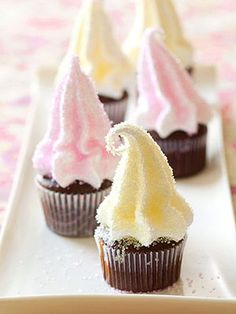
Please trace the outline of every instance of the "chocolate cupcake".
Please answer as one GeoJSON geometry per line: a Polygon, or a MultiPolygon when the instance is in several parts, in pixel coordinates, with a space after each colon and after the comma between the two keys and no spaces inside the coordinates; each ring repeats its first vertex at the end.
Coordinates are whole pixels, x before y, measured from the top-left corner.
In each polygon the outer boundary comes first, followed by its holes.
{"type": "Polygon", "coordinates": [[[95,232],[95,237],[99,252],[104,280],[111,286],[117,289],[134,292],[148,292],[166,288],[176,282],[180,276],[183,252],[187,236],[187,227],[192,223],[192,210],[183,198],[176,191],[175,182],[170,168],[164,155],[148,133],[136,126],[126,123],[117,124],[107,135],[107,147],[113,154],[117,153],[122,155],[116,171],[113,184],[110,193],[99,206],[97,218],[99,225],[95,232]],[[121,136],[123,145],[115,148],[115,140],[121,136]]]}
{"type": "Polygon", "coordinates": [[[172,133],[168,136],[164,138],[160,137],[156,131],[152,130],[148,131],[152,137],[158,144],[168,159],[168,161],[173,170],[174,175],[176,178],[185,177],[196,174],[201,171],[205,167],[206,163],[206,150],[207,130],[207,126],[199,123],[197,132],[191,135],[183,131],[176,131],[172,133]]]}
{"type": "Polygon", "coordinates": [[[136,292],[146,292],[157,291],[168,287],[177,282],[180,276],[183,252],[185,244],[185,239],[178,241],[178,242],[160,238],[156,241],[153,241],[148,247],[143,245],[131,238],[127,238],[117,241],[111,243],[103,239],[104,230],[98,228],[96,231],[97,244],[99,248],[100,259],[104,280],[111,286],[117,289],[122,290],[136,292]]]}
{"type": "Polygon", "coordinates": [[[136,12],[133,25],[125,40],[123,49],[125,53],[129,58],[130,61],[134,66],[136,68],[145,30],[151,27],[156,27],[164,34],[163,39],[166,46],[179,61],[183,66],[189,75],[192,76],[194,71],[193,50],[191,43],[187,40],[183,31],[181,23],[172,0],[139,0],[136,4],[136,12]]]}
{"type": "Polygon", "coordinates": [[[112,26],[104,9],[102,1],[92,0],[88,1],[84,1],[77,19],[67,55],[64,59],[62,69],[67,62],[66,60],[71,53],[79,56],[82,69],[93,78],[101,101],[104,105],[105,110],[113,124],[124,121],[128,105],[130,84],[133,73],[132,67],[123,53],[119,44],[116,40],[112,30],[112,26]]]}
{"type": "Polygon", "coordinates": [[[211,117],[212,111],[210,107],[200,96],[194,88],[192,81],[182,66],[168,51],[159,38],[159,34],[157,29],[148,29],[145,33],[139,62],[138,75],[138,104],[129,120],[137,124],[143,126],[151,135],[161,148],[166,156],[176,178],[190,176],[199,172],[206,166],[206,157],[207,123],[211,117]]]}
{"type": "Polygon", "coordinates": [[[110,122],[96,94],[92,81],[81,71],[78,59],[78,57],[72,57],[69,66],[68,72],[59,84],[56,89],[48,130],[42,141],[37,146],[33,159],[33,163],[35,168],[39,174],[36,178],[36,184],[38,188],[43,209],[47,225],[54,232],[65,236],[80,237],[93,236],[96,225],[95,214],[96,216],[96,209],[110,191],[115,167],[117,160],[106,152],[104,138],[110,127],[110,122]]]}
{"type": "Polygon", "coordinates": [[[126,91],[124,91],[121,97],[117,99],[114,98],[101,95],[99,95],[99,98],[101,102],[102,102],[104,106],[104,110],[105,110],[109,118],[112,122],[113,124],[117,124],[123,121],[124,121],[127,109],[128,103],[128,92],[126,91]]]}
{"type": "Polygon", "coordinates": [[[36,178],[36,183],[38,188],[47,226],[54,232],[63,236],[76,237],[92,237],[95,229],[97,225],[95,217],[97,208],[109,192],[112,184],[111,180],[103,180],[101,186],[97,189],[87,183],[77,180],[76,180],[71,184],[63,188],[51,177],[38,175],[36,178]]]}

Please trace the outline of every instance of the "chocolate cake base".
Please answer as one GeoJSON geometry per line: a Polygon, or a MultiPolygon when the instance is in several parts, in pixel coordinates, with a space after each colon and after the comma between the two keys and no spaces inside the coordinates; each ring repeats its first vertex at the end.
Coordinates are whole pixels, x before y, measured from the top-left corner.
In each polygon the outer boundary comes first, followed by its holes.
{"type": "Polygon", "coordinates": [[[160,290],[172,285],[179,279],[181,270],[183,251],[185,244],[185,238],[178,242],[173,241],[165,242],[154,242],[148,247],[141,246],[137,247],[135,244],[123,245],[121,240],[110,245],[103,239],[95,236],[100,254],[100,260],[104,279],[108,284],[116,289],[138,293],[139,292],[148,292],[160,290]]]}
{"type": "Polygon", "coordinates": [[[183,177],[187,177],[198,173],[205,167],[206,163],[206,150],[207,128],[205,125],[200,124],[198,128],[198,132],[196,134],[190,135],[182,131],[178,131],[174,132],[165,138],[161,138],[156,131],[152,130],[148,131],[154,140],[160,147],[167,158],[169,163],[173,170],[174,177],[179,178],[183,177]]]}
{"type": "Polygon", "coordinates": [[[117,99],[116,99],[102,95],[100,95],[98,96],[100,100],[103,104],[104,105],[104,109],[106,112],[113,125],[124,121],[126,112],[127,111],[128,101],[128,92],[126,91],[125,90],[121,98],[117,99]]]}
{"type": "Polygon", "coordinates": [[[77,180],[66,188],[59,186],[57,182],[51,178],[46,176],[37,176],[36,181],[39,192],[42,205],[47,226],[54,232],[60,235],[71,237],[88,237],[93,236],[97,223],[95,217],[97,208],[110,191],[112,182],[108,180],[104,180],[101,186],[98,190],[86,183],[77,180]]]}

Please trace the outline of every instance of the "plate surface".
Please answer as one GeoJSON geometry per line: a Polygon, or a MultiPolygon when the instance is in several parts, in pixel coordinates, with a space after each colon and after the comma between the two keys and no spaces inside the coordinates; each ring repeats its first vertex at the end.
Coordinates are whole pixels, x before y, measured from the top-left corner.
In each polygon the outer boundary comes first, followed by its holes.
{"type": "Polygon", "coordinates": [[[31,117],[31,122],[28,133],[29,134],[22,157],[11,200],[7,222],[4,228],[0,244],[0,296],[4,298],[0,302],[0,309],[9,309],[9,313],[21,313],[21,307],[27,305],[31,309],[35,308],[33,304],[38,304],[38,310],[45,306],[51,304],[53,313],[61,302],[85,306],[91,306],[91,313],[96,312],[100,313],[103,304],[112,309],[113,301],[123,300],[120,311],[126,303],[137,312],[137,305],[143,298],[147,307],[142,303],[140,308],[150,311],[156,307],[156,302],[163,304],[162,311],[176,308],[177,304],[181,313],[187,313],[189,304],[201,306],[208,305],[208,309],[220,309],[221,303],[225,304],[226,313],[227,309],[236,310],[236,242],[234,217],[223,152],[222,130],[220,116],[216,113],[209,126],[208,146],[209,152],[207,169],[200,174],[188,179],[178,180],[177,187],[193,207],[195,215],[193,224],[189,230],[187,245],[185,249],[182,271],[181,280],[172,287],[158,293],[133,295],[120,292],[112,289],[103,281],[96,246],[93,239],[71,239],[58,236],[49,231],[46,226],[34,183],[34,174],[31,161],[33,151],[45,130],[47,121],[51,92],[51,75],[46,72],[41,74],[40,87],[40,96],[31,117]],[[49,295],[63,295],[61,299],[44,297],[49,295]],[[93,308],[91,302],[97,302],[98,306],[93,308]],[[35,296],[38,298],[24,298],[27,296],[35,296]],[[8,297],[13,297],[10,302],[8,297]],[[13,311],[18,308],[18,312],[13,311]],[[72,297],[68,295],[77,295],[72,297]]]}

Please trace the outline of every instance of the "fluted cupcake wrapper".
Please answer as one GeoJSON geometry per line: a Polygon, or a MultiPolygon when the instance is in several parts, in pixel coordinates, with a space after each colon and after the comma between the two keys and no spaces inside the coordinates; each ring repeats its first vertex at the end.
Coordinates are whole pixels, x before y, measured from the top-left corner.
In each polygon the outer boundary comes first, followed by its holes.
{"type": "Polygon", "coordinates": [[[201,171],[205,167],[206,163],[206,145],[207,133],[205,133],[192,138],[187,136],[185,139],[154,139],[160,147],[166,156],[176,178],[181,177],[185,177],[196,174],[201,171]]]}
{"type": "Polygon", "coordinates": [[[46,222],[48,227],[54,232],[61,235],[71,237],[88,237],[93,236],[97,223],[95,218],[97,209],[100,204],[109,193],[111,188],[111,187],[103,190],[92,193],[82,194],[67,194],[59,192],[56,192],[49,190],[38,184],[37,184],[43,209],[46,222]]]}
{"type": "Polygon", "coordinates": [[[119,101],[115,101],[109,102],[104,103],[104,109],[108,116],[111,121],[112,121],[113,125],[124,121],[127,109],[128,103],[128,98],[126,98],[124,99],[119,101]]]}
{"type": "Polygon", "coordinates": [[[156,251],[142,252],[143,251],[132,252],[125,250],[123,252],[119,249],[104,244],[102,240],[95,237],[99,249],[101,264],[104,280],[111,286],[120,290],[136,292],[148,292],[160,290],[172,285],[179,279],[180,275],[183,252],[185,244],[185,239],[174,246],[167,249],[156,251]]]}

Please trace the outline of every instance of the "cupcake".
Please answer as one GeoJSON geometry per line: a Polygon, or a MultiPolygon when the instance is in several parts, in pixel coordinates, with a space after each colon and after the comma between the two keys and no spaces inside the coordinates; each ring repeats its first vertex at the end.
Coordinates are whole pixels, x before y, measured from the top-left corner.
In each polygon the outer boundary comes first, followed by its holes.
{"type": "Polygon", "coordinates": [[[206,163],[206,147],[207,125],[212,113],[211,107],[200,97],[194,87],[191,79],[182,66],[166,48],[163,42],[159,39],[160,35],[157,29],[152,28],[145,31],[138,66],[138,103],[130,119],[134,123],[143,127],[148,131],[167,157],[169,163],[173,170],[175,177],[186,177],[197,173],[203,169],[206,163]]]}
{"type": "Polygon", "coordinates": [[[166,288],[176,282],[180,276],[182,257],[187,235],[187,227],[192,223],[192,210],[183,198],[177,193],[174,179],[166,158],[158,146],[147,132],[137,126],[124,122],[111,129],[106,138],[108,149],[114,154],[122,155],[116,171],[111,191],[99,207],[97,217],[99,225],[95,232],[95,238],[99,250],[104,279],[108,284],[116,289],[135,292],[147,292],[166,288]],[[122,137],[122,145],[118,147],[114,143],[118,137],[122,137]]]}
{"type": "Polygon", "coordinates": [[[37,147],[33,157],[33,164],[38,173],[36,181],[47,225],[54,232],[64,236],[79,237],[92,236],[96,225],[95,213],[98,206],[103,200],[110,190],[116,164],[116,158],[107,153],[105,146],[105,136],[110,128],[110,122],[96,94],[94,86],[91,80],[81,71],[78,58],[73,56],[68,64],[68,70],[65,76],[56,88],[50,118],[48,129],[44,137],[37,147]]]}
{"type": "Polygon", "coordinates": [[[132,68],[122,51],[112,32],[112,26],[110,23],[109,18],[106,14],[103,7],[103,2],[100,0],[86,0],[83,4],[77,22],[75,26],[68,53],[62,64],[62,69],[68,57],[71,53],[79,56],[81,65],[84,71],[93,78],[97,88],[100,101],[104,104],[104,108],[110,119],[114,124],[124,120],[128,104],[130,79],[132,74],[132,68]]]}
{"type": "Polygon", "coordinates": [[[124,43],[124,51],[134,66],[136,66],[144,32],[148,27],[157,27],[162,29],[165,36],[164,41],[169,50],[178,58],[188,72],[192,75],[193,69],[193,50],[192,45],[188,42],[183,33],[179,19],[174,7],[174,5],[171,0],[137,0],[136,14],[133,26],[124,43]]]}

